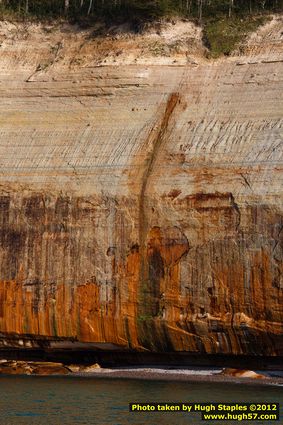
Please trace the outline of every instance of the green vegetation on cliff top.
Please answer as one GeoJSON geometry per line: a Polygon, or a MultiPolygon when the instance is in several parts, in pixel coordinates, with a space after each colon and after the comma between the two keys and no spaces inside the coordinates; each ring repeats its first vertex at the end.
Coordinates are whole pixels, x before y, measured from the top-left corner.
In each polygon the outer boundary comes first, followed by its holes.
{"type": "Polygon", "coordinates": [[[229,18],[225,17],[207,19],[204,26],[204,42],[209,49],[211,58],[216,58],[224,54],[228,56],[243,39],[250,33],[257,30],[256,29],[263,24],[270,18],[267,16],[257,16],[241,17],[237,16],[229,18]]]}
{"type": "Polygon", "coordinates": [[[134,31],[138,32],[143,30],[145,23],[165,17],[179,16],[191,19],[203,26],[204,42],[210,50],[212,57],[217,57],[223,54],[228,55],[247,34],[255,30],[267,20],[270,13],[280,13],[283,9],[283,0],[0,0],[0,18],[12,20],[38,20],[46,19],[51,20],[60,18],[86,25],[90,25],[97,21],[104,21],[108,26],[117,23],[130,22],[134,31]]]}

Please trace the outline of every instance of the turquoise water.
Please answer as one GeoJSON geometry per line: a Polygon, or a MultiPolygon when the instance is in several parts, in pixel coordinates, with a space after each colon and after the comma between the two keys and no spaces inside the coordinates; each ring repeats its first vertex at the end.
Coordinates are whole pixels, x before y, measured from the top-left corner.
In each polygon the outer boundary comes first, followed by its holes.
{"type": "MultiPolygon", "coordinates": [[[[176,412],[164,413],[155,412],[149,413],[129,413],[129,406],[130,402],[237,402],[279,402],[283,407],[283,387],[269,386],[255,386],[208,383],[197,383],[132,380],[122,379],[113,380],[97,378],[63,377],[36,377],[0,376],[0,424],[9,425],[28,425],[32,424],[41,425],[75,425],[79,424],[116,425],[182,425],[186,424],[197,425],[204,424],[220,425],[235,424],[240,422],[217,421],[209,422],[201,421],[200,414],[176,412]]],[[[266,421],[265,425],[283,423],[283,419],[278,422],[266,421]]],[[[259,421],[247,423],[260,424],[264,423],[259,421]]]]}

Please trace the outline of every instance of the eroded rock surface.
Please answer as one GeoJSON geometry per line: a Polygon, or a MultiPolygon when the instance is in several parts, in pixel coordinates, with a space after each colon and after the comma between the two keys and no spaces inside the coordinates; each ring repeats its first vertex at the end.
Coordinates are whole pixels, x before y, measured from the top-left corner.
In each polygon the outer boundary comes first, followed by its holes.
{"type": "Polygon", "coordinates": [[[61,363],[45,362],[38,362],[12,361],[2,360],[0,364],[0,374],[15,375],[40,375],[44,376],[55,375],[66,375],[70,373],[70,370],[61,363]]]}
{"type": "MultiPolygon", "coordinates": [[[[193,47],[182,56],[190,59],[178,64],[179,52],[169,52],[165,64],[162,58],[139,54],[139,64],[123,50],[122,59],[107,59],[105,67],[102,51],[90,41],[79,50],[80,34],[71,35],[66,29],[53,34],[47,30],[10,33],[3,23],[1,31],[2,42],[0,64],[0,189],[0,329],[1,333],[72,338],[82,342],[109,343],[138,350],[171,351],[190,351],[207,353],[283,355],[282,204],[282,93],[283,58],[282,19],[277,17],[257,34],[255,48],[250,39],[243,55],[209,62],[193,47]]],[[[121,42],[113,40],[113,52],[121,42]]]]}

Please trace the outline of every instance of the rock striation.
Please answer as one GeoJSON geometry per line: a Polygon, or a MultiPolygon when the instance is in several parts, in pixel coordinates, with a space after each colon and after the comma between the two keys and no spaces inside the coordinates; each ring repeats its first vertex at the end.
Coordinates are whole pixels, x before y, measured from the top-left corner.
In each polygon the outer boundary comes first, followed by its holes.
{"type": "MultiPolygon", "coordinates": [[[[208,62],[203,55],[205,48],[196,49],[202,35],[190,24],[186,33],[182,24],[182,44],[190,47],[156,52],[149,43],[145,52],[134,46],[134,39],[116,35],[104,39],[67,27],[17,26],[1,22],[0,97],[0,333],[5,336],[18,335],[103,343],[134,350],[169,351],[234,354],[283,355],[282,200],[283,49],[282,18],[276,16],[231,57],[208,62]]],[[[162,44],[176,45],[176,27],[173,37],[168,29],[163,33],[162,44]]],[[[8,345],[4,336],[0,343],[8,345]]]]}

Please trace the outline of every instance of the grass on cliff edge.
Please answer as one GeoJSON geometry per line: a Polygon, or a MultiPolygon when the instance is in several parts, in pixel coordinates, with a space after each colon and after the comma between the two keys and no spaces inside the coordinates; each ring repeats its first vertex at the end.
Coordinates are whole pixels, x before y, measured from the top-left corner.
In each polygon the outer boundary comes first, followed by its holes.
{"type": "MultiPolygon", "coordinates": [[[[255,31],[262,25],[269,21],[271,18],[267,11],[261,14],[254,12],[254,14],[245,14],[238,13],[229,18],[226,13],[222,13],[218,10],[217,13],[209,13],[204,16],[201,22],[192,16],[185,18],[192,20],[203,27],[203,40],[205,45],[208,49],[208,58],[217,58],[223,55],[228,56],[241,44],[249,34],[255,31]]],[[[131,16],[122,13],[122,16],[115,17],[107,15],[107,17],[97,16],[94,15],[88,18],[77,16],[78,17],[52,14],[42,13],[32,13],[26,14],[20,9],[15,10],[7,8],[0,4],[0,20],[16,21],[21,22],[54,22],[54,24],[67,20],[71,23],[77,23],[83,27],[90,27],[99,21],[104,24],[104,32],[107,33],[107,27],[127,21],[132,25],[133,33],[142,32],[147,26],[146,24],[157,22],[168,19],[182,17],[177,10],[165,11],[157,13],[151,11],[150,19],[144,12],[136,11],[131,16]]]]}
{"type": "Polygon", "coordinates": [[[203,25],[204,42],[209,51],[209,57],[214,58],[224,55],[228,56],[249,34],[255,31],[262,25],[271,20],[270,16],[264,15],[257,16],[249,16],[241,17],[237,16],[229,18],[226,16],[218,17],[217,19],[213,18],[206,18],[206,19],[203,25]]]}

